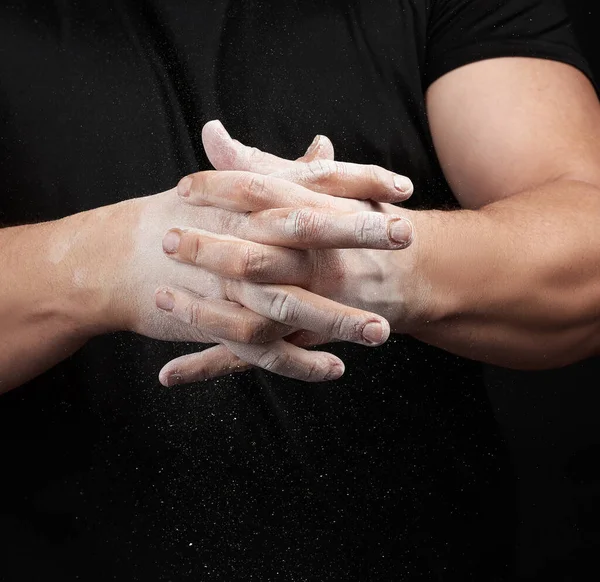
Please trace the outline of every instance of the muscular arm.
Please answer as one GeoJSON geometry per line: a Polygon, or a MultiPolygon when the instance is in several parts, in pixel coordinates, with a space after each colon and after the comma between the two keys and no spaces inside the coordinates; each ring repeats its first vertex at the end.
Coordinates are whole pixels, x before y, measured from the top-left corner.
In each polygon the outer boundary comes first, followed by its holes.
{"type": "MultiPolygon", "coordinates": [[[[467,357],[513,368],[538,369],[559,367],[598,353],[600,346],[600,108],[592,85],[579,71],[561,63],[512,58],[484,61],[456,70],[434,83],[427,94],[428,109],[434,141],[444,172],[464,210],[449,212],[411,212],[417,235],[413,250],[416,262],[413,304],[425,304],[424,314],[414,334],[419,339],[467,357]]],[[[406,287],[407,281],[398,281],[399,287],[406,287]]],[[[394,324],[401,330],[401,320],[394,324]]]]}
{"type": "Polygon", "coordinates": [[[600,213],[600,190],[591,184],[570,180],[559,180],[475,211],[418,213],[413,219],[418,237],[418,287],[427,297],[428,308],[423,322],[413,336],[463,356],[517,369],[546,369],[569,364],[597,353],[600,338],[600,231],[597,226],[600,213]]]}
{"type": "MultiPolygon", "coordinates": [[[[428,115],[436,150],[448,182],[463,208],[455,211],[411,211],[392,206],[382,208],[386,213],[404,214],[414,224],[415,240],[409,249],[388,254],[344,255],[343,284],[337,284],[329,270],[305,283],[310,287],[325,288],[330,296],[361,308],[368,308],[388,318],[393,332],[411,334],[419,339],[465,357],[519,369],[548,369],[566,365],[600,352],[600,106],[593,88],[584,75],[569,65],[536,59],[505,58],[473,63],[443,76],[430,87],[427,96],[428,115]]],[[[218,347],[189,359],[190,377],[220,374],[232,367],[226,350],[218,347]]],[[[227,139],[221,149],[235,153],[239,146],[227,139]]],[[[306,337],[307,345],[323,343],[324,338],[306,337]]],[[[219,169],[233,169],[225,162],[219,169]]]]}

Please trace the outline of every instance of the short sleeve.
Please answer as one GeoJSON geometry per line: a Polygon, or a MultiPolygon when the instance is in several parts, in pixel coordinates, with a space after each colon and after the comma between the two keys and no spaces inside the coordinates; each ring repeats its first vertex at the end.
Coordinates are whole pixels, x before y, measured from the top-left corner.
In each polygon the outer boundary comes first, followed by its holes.
{"type": "Polygon", "coordinates": [[[424,88],[429,87],[435,80],[454,69],[479,60],[508,56],[541,58],[559,61],[576,67],[590,79],[598,93],[598,88],[590,68],[579,47],[562,0],[431,0],[428,25],[426,65],[424,72],[424,88]]]}

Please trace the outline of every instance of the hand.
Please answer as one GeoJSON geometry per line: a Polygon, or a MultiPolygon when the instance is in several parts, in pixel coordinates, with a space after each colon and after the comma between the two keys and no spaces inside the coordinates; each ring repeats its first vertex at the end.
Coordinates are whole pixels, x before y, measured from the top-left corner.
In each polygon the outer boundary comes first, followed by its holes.
{"type": "Polygon", "coordinates": [[[294,161],[283,159],[233,140],[219,121],[211,121],[204,126],[202,136],[204,147],[210,161],[216,170],[225,170],[250,171],[255,173],[285,180],[305,187],[312,191],[330,195],[339,199],[320,200],[333,208],[350,212],[375,211],[397,214],[398,208],[389,203],[399,203],[409,198],[413,192],[412,182],[406,177],[395,174],[377,166],[338,162],[334,161],[334,149],[330,140],[324,136],[317,136],[304,156],[294,161]]]}
{"type": "MultiPolygon", "coordinates": [[[[381,252],[326,250],[364,247],[381,248],[365,242],[374,234],[383,232],[379,225],[389,219],[382,213],[399,210],[395,206],[379,204],[381,213],[348,214],[335,208],[354,210],[374,207],[372,202],[321,196],[314,201],[327,212],[315,212],[296,203],[297,189],[293,184],[283,185],[281,179],[311,187],[312,191],[338,193],[355,197],[377,196],[381,200],[404,201],[412,192],[412,186],[408,180],[376,167],[332,162],[333,148],[327,138],[320,138],[321,150],[326,152],[327,160],[302,159],[292,162],[249,148],[231,139],[220,123],[212,122],[204,127],[203,138],[208,156],[217,168],[247,169],[253,167],[270,176],[257,181],[255,197],[242,199],[228,191],[225,196],[216,197],[204,172],[181,181],[180,189],[190,204],[214,204],[239,212],[238,233],[244,240],[225,240],[206,232],[176,231],[181,240],[179,251],[171,254],[172,258],[185,263],[199,264],[210,271],[232,279],[228,291],[241,302],[249,300],[234,281],[250,279],[259,283],[277,283],[302,287],[322,296],[354,306],[369,304],[371,310],[381,314],[398,310],[397,293],[394,289],[384,290],[391,280],[382,275],[390,263],[381,252]],[[304,249],[301,255],[290,253],[290,249],[304,249]],[[398,183],[407,186],[399,196],[398,183]],[[280,208],[291,203],[297,208],[280,208]],[[361,281],[360,289],[355,288],[357,279],[361,281]]],[[[241,351],[232,352],[225,343],[200,353],[182,357],[169,363],[160,374],[177,374],[180,383],[192,382],[250,368],[241,351]]],[[[290,343],[299,346],[312,346],[336,340],[331,335],[301,331],[288,336],[274,351],[290,343]]],[[[411,241],[410,223],[404,220],[394,223],[403,231],[398,238],[403,241],[395,249],[405,248],[411,241]]]]}
{"type": "MultiPolygon", "coordinates": [[[[210,206],[196,206],[185,202],[172,190],[157,195],[131,200],[97,211],[111,216],[77,235],[77,243],[88,248],[98,248],[97,260],[86,269],[78,269],[77,277],[87,279],[94,288],[102,289],[110,308],[104,314],[104,331],[128,330],[162,340],[225,344],[249,363],[298,379],[317,381],[339,377],[343,372],[343,363],[331,354],[304,350],[280,339],[298,329],[305,329],[339,339],[369,345],[381,345],[389,335],[389,323],[379,315],[339,304],[292,285],[284,287],[262,285],[250,280],[233,282],[200,266],[170,260],[160,247],[165,232],[176,224],[181,230],[190,229],[230,236],[260,238],[260,214],[255,212],[256,224],[246,222],[244,213],[210,206]],[[363,333],[369,323],[379,328],[379,334],[366,337],[363,333]],[[170,295],[162,291],[154,293],[168,283],[170,295]],[[156,310],[156,302],[164,309],[156,310]]],[[[227,194],[251,201],[256,194],[257,176],[247,172],[204,172],[208,192],[218,198],[227,194]]],[[[363,243],[377,248],[397,248],[398,244],[386,237],[393,218],[376,222],[379,229],[363,243]]],[[[336,206],[322,203],[327,197],[296,185],[295,201],[300,207],[336,206]]],[[[338,237],[350,239],[354,228],[349,218],[349,234],[338,228],[338,237]]],[[[289,261],[297,260],[298,250],[281,249],[288,253],[289,261]]],[[[167,384],[174,380],[163,373],[160,380],[167,384]]],[[[287,187],[289,182],[279,180],[287,187]]]]}

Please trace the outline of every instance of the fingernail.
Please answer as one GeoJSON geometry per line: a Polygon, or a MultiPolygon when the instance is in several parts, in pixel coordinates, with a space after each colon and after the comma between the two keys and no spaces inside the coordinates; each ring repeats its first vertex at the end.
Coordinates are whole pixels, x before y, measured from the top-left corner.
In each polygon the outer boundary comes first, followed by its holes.
{"type": "Polygon", "coordinates": [[[162,243],[163,251],[168,254],[172,254],[177,253],[180,244],[181,236],[177,231],[170,230],[164,237],[162,243]]]}
{"type": "Polygon", "coordinates": [[[413,228],[411,222],[405,219],[398,219],[391,221],[389,227],[389,237],[393,242],[408,246],[412,242],[413,234],[413,228]]]}
{"type": "Polygon", "coordinates": [[[167,377],[167,387],[170,387],[182,384],[183,382],[183,378],[184,377],[179,374],[172,374],[167,377]]]}
{"type": "Polygon", "coordinates": [[[161,291],[156,294],[156,303],[157,307],[165,311],[173,311],[175,304],[174,296],[170,292],[166,291],[161,291]]]}
{"type": "Polygon", "coordinates": [[[216,124],[216,131],[224,137],[231,139],[230,135],[226,129],[225,128],[223,124],[220,120],[215,120],[216,124]]]}
{"type": "Polygon", "coordinates": [[[321,135],[317,135],[309,147],[306,153],[306,155],[310,155],[314,153],[320,146],[321,141],[322,137],[321,135]]]}
{"type": "Polygon", "coordinates": [[[395,188],[402,193],[407,193],[413,191],[413,185],[410,179],[406,177],[398,175],[395,175],[393,179],[395,188]]]}
{"type": "Polygon", "coordinates": [[[363,330],[362,334],[364,339],[369,343],[374,344],[379,344],[383,342],[384,336],[384,332],[383,328],[381,324],[376,322],[371,322],[366,325],[363,330]]]}
{"type": "Polygon", "coordinates": [[[327,374],[323,379],[323,381],[331,381],[339,379],[343,375],[345,371],[343,364],[336,363],[332,366],[327,374]]]}
{"type": "Polygon", "coordinates": [[[191,176],[183,177],[178,184],[177,189],[178,195],[181,197],[189,197],[193,180],[191,176]]]}

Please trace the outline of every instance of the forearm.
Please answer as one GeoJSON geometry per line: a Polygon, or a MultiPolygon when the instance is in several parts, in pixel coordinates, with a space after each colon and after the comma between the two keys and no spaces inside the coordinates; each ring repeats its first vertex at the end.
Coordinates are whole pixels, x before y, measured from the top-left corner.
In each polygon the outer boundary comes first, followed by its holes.
{"type": "Polygon", "coordinates": [[[110,211],[104,210],[91,213],[83,213],[53,222],[0,229],[0,271],[3,277],[0,292],[0,394],[20,385],[50,368],[76,351],[90,338],[107,330],[102,315],[107,309],[105,296],[89,276],[84,262],[89,260],[90,248],[89,234],[110,211]]]}
{"type": "MultiPolygon", "coordinates": [[[[600,216],[600,189],[582,182],[560,181],[509,198],[475,211],[435,212],[411,212],[418,238],[412,250],[414,261],[415,292],[412,302],[423,306],[419,311],[419,321],[411,334],[426,342],[463,356],[507,367],[526,369],[543,369],[563,366],[597,353],[600,328],[600,232],[597,221],[600,216]]],[[[398,321],[394,326],[401,331],[402,325],[398,321]]]]}

